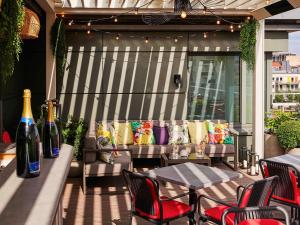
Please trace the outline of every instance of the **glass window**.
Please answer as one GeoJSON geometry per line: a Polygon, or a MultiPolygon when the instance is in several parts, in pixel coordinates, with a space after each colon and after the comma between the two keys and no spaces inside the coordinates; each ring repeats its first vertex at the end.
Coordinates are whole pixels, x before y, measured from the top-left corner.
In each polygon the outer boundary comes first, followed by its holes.
{"type": "Polygon", "coordinates": [[[189,61],[190,79],[189,86],[188,109],[188,119],[198,119],[202,120],[207,119],[223,119],[232,122],[240,122],[240,60],[239,56],[190,56],[189,61]]]}

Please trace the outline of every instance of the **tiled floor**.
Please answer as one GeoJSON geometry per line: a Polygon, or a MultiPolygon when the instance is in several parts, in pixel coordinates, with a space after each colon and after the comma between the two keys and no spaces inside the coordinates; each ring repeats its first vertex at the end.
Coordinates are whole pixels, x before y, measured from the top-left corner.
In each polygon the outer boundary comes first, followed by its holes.
{"type": "MultiPolygon", "coordinates": [[[[119,225],[128,224],[128,210],[130,207],[130,201],[129,194],[127,193],[118,192],[118,194],[107,194],[108,192],[112,192],[117,189],[113,187],[97,188],[89,188],[89,192],[95,192],[88,195],[83,195],[80,184],[81,180],[76,178],[68,179],[64,194],[63,202],[64,214],[64,225],[112,225],[110,224],[119,225]],[[101,192],[104,194],[99,194],[101,192]]],[[[237,186],[250,183],[260,177],[251,177],[243,173],[244,174],[243,178],[237,179],[233,181],[206,188],[198,191],[198,193],[205,194],[220,199],[228,201],[234,201],[236,196],[235,191],[237,186]]],[[[172,196],[183,193],[186,189],[182,187],[174,185],[168,183],[165,187],[161,185],[161,191],[163,195],[172,196]]],[[[133,224],[152,224],[138,218],[133,218],[133,224]]],[[[184,218],[170,224],[177,224],[175,225],[187,224],[187,219],[184,218]]],[[[101,182],[101,186],[109,186],[108,180],[103,179],[97,181],[101,182]]],[[[204,207],[212,206],[212,202],[204,202],[204,207]]],[[[114,180],[118,184],[122,183],[121,177],[114,180]]],[[[228,170],[228,168],[222,164],[221,164],[217,166],[228,170]]],[[[187,196],[186,198],[182,198],[182,201],[188,202],[187,196]]],[[[121,186],[117,191],[122,190],[121,186]]]]}

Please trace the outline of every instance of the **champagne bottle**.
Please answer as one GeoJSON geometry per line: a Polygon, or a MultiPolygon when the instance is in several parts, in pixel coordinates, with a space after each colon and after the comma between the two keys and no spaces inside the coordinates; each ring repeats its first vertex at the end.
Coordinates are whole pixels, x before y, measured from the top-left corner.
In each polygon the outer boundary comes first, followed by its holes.
{"type": "Polygon", "coordinates": [[[33,118],[31,108],[31,93],[29,89],[25,89],[23,97],[23,109],[22,116],[17,129],[16,138],[16,148],[17,172],[17,176],[27,178],[39,176],[40,172],[40,140],[38,132],[37,127],[33,118]]]}
{"type": "Polygon", "coordinates": [[[44,158],[54,158],[59,156],[59,136],[57,127],[54,120],[53,108],[53,104],[52,101],[48,101],[48,115],[47,120],[44,127],[43,132],[43,152],[44,158]]]}

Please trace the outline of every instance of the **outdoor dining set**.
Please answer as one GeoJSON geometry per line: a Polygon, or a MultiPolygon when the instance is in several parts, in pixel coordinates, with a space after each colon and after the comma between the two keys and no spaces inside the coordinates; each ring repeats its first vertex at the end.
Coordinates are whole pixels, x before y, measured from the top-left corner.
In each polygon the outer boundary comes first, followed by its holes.
{"type": "Polygon", "coordinates": [[[202,195],[197,196],[196,191],[217,184],[230,181],[243,176],[241,173],[193,163],[189,162],[160,168],[156,168],[142,173],[135,173],[123,169],[123,176],[130,194],[131,199],[130,224],[134,215],[142,218],[155,224],[168,224],[172,221],[182,217],[187,217],[190,224],[202,224],[206,222],[211,222],[215,224],[232,225],[264,225],[299,224],[300,220],[300,182],[298,182],[300,175],[300,156],[286,154],[281,156],[260,160],[259,164],[263,179],[258,180],[244,186],[237,186],[236,202],[225,202],[206,195],[202,195]],[[160,196],[159,185],[163,185],[167,182],[186,187],[190,191],[173,197],[160,196]],[[216,204],[214,207],[203,209],[202,204],[204,200],[212,202],[216,204]],[[189,204],[177,200],[185,196],[189,196],[189,204]]]}

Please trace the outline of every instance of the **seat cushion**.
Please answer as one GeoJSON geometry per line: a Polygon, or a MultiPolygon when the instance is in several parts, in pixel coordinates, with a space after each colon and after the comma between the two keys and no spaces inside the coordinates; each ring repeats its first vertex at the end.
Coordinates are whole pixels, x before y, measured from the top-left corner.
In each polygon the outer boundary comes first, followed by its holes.
{"type": "Polygon", "coordinates": [[[207,144],[205,147],[205,151],[206,155],[207,155],[211,157],[220,157],[228,155],[231,155],[235,153],[234,145],[228,144],[207,144]]]}
{"type": "Polygon", "coordinates": [[[237,225],[283,225],[285,224],[281,222],[273,219],[250,219],[252,220],[247,220],[243,221],[237,225]]]}
{"type": "Polygon", "coordinates": [[[97,161],[85,165],[85,174],[88,176],[106,176],[121,175],[123,169],[130,170],[131,168],[131,158],[128,152],[119,152],[120,156],[116,157],[115,156],[114,163],[112,164],[106,163],[102,161],[97,161]]]}
{"type": "MultiPolygon", "coordinates": [[[[220,221],[222,220],[222,216],[225,210],[229,208],[228,206],[220,205],[206,210],[205,211],[205,215],[210,218],[216,221],[220,221]]],[[[226,224],[229,225],[233,225],[234,223],[234,215],[235,214],[231,213],[226,217],[226,224]]]]}
{"type": "MultiPolygon", "coordinates": [[[[132,154],[133,158],[152,158],[157,157],[159,158],[161,154],[165,153],[169,153],[172,151],[173,147],[174,146],[168,145],[131,145],[126,147],[132,150],[132,154]]],[[[126,148],[123,145],[121,148],[126,148]]],[[[116,147],[119,149],[119,146],[116,147]]]]}

